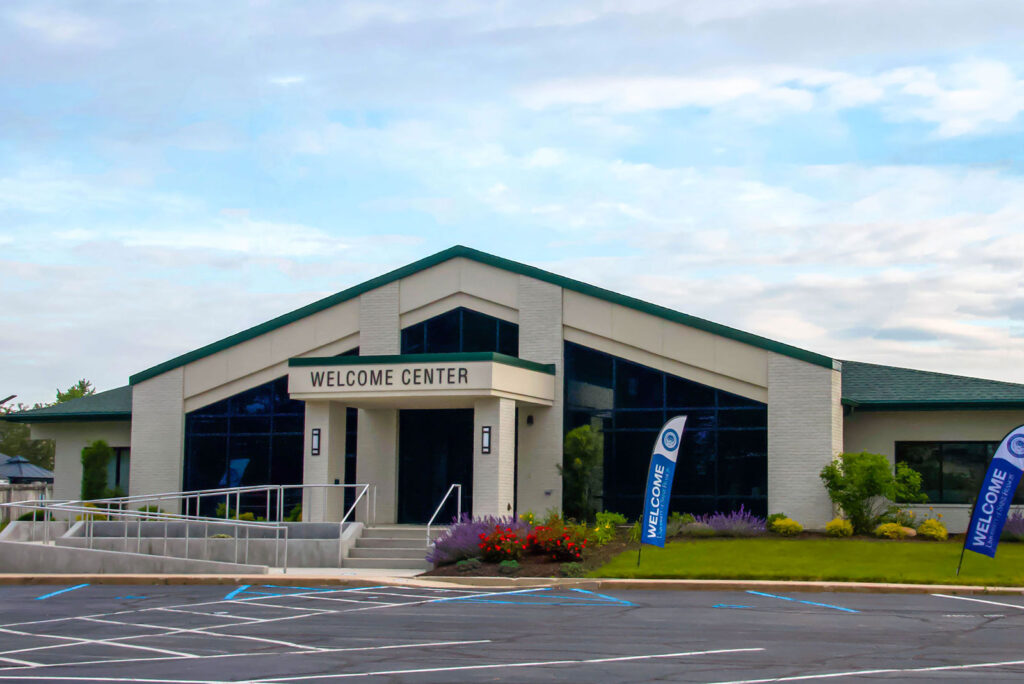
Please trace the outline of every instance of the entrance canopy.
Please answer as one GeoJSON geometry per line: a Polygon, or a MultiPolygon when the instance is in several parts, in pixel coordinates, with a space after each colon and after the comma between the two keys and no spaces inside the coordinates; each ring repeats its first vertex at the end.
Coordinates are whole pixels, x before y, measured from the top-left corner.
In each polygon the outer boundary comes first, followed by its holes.
{"type": "Polygon", "coordinates": [[[357,408],[469,408],[478,399],[488,397],[512,399],[521,403],[539,406],[552,406],[554,399],[554,365],[536,363],[493,352],[472,352],[468,353],[418,354],[379,356],[345,356],[321,358],[300,357],[289,359],[288,387],[291,398],[301,400],[333,400],[357,408]]]}

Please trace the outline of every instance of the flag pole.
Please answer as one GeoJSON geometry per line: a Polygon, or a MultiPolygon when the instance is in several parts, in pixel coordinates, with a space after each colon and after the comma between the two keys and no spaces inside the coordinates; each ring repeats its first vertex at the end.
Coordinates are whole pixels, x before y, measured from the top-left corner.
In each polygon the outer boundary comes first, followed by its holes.
{"type": "Polygon", "coordinates": [[[962,546],[961,554],[956,572],[956,576],[959,576],[966,549],[967,533],[965,532],[964,538],[964,542],[962,546]]]}
{"type": "Polygon", "coordinates": [[[643,543],[642,540],[639,544],[638,549],[637,563],[637,567],[640,567],[641,557],[643,543]]]}

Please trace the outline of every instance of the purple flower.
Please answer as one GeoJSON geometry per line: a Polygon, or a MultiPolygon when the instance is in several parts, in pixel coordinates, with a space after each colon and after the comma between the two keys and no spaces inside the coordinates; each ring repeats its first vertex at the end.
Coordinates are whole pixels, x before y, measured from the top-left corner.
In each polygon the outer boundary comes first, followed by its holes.
{"type": "Polygon", "coordinates": [[[1024,512],[1021,508],[1011,511],[1006,521],[1001,535],[1003,539],[1007,539],[1015,541],[1019,541],[1024,540],[1024,512]]]}
{"type": "Polygon", "coordinates": [[[696,521],[707,525],[715,531],[717,535],[742,537],[759,535],[765,532],[765,519],[757,516],[746,510],[741,503],[740,510],[727,513],[716,512],[711,514],[697,516],[696,521]]]}
{"type": "Polygon", "coordinates": [[[480,556],[480,534],[487,535],[493,532],[496,526],[500,526],[502,530],[509,528],[523,539],[531,530],[530,525],[514,517],[487,516],[474,519],[466,513],[458,520],[453,519],[448,529],[436,539],[434,546],[427,554],[426,560],[436,565],[448,564],[465,559],[480,556]]]}

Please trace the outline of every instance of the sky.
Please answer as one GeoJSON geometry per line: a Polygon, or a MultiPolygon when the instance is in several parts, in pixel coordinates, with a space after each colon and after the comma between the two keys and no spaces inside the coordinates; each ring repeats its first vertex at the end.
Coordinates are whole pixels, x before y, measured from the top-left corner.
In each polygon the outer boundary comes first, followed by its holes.
{"type": "Polygon", "coordinates": [[[1024,383],[1024,4],[1018,0],[702,0],[413,2],[261,1],[6,0],[0,4],[0,395],[32,404],[86,377],[102,390],[127,384],[128,375],[455,244],[463,244],[840,359],[844,358],[1024,383]]]}

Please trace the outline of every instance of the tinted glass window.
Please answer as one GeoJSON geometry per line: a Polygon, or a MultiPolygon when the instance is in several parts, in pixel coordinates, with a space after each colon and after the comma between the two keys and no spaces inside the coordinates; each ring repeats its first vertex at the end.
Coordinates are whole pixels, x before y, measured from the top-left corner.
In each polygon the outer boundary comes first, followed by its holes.
{"type": "MultiPolygon", "coordinates": [[[[185,438],[184,489],[191,490],[266,484],[293,484],[302,482],[302,457],[305,402],[288,399],[286,376],[186,414],[185,438]]],[[[252,496],[248,502],[243,496],[243,509],[249,508],[259,516],[266,513],[265,495],[259,494],[257,502],[252,496]]],[[[207,502],[211,507],[216,504],[211,500],[207,502]]]]}
{"type": "MultiPolygon", "coordinates": [[[[965,504],[970,503],[975,499],[987,468],[1000,442],[973,441],[969,442],[895,442],[895,461],[905,463],[922,475],[922,490],[929,498],[929,502],[938,503],[965,504]]],[[[1014,498],[1014,504],[1024,504],[1024,492],[1020,490],[1014,498]]]]}
{"type": "Polygon", "coordinates": [[[478,312],[461,307],[401,330],[401,354],[475,352],[496,352],[518,357],[518,325],[478,312]]]}
{"type": "Polygon", "coordinates": [[[767,405],[566,341],[565,346],[565,431],[586,424],[602,429],[605,441],[602,489],[597,506],[635,517],[641,513],[643,492],[649,460],[657,432],[669,417],[687,414],[688,420],[673,485],[671,510],[696,513],[735,510],[741,505],[763,516],[767,510],[767,405]]]}

